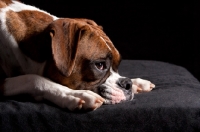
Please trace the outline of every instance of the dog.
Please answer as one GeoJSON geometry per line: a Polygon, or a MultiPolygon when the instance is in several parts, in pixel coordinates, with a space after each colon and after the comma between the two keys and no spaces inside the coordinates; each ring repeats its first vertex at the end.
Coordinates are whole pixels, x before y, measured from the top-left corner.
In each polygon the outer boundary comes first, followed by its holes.
{"type": "Polygon", "coordinates": [[[44,99],[53,103],[62,108],[66,108],[72,111],[75,110],[94,110],[98,108],[103,104],[115,104],[126,101],[131,101],[134,97],[134,93],[146,91],[150,91],[156,86],[148,80],[138,78],[134,79],[130,79],[119,75],[118,71],[118,67],[120,63],[121,57],[118,51],[109,38],[103,31],[102,27],[96,24],[93,20],[85,19],[81,19],[59,18],[33,6],[27,5],[15,0],[0,0],[0,88],[2,96],[9,96],[27,94],[39,101],[44,99]]]}

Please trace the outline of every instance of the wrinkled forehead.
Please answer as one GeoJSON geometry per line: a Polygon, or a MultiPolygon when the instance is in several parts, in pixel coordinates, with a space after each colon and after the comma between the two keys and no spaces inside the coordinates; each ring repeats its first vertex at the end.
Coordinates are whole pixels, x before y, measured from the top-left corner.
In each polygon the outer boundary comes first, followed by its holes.
{"type": "Polygon", "coordinates": [[[107,49],[108,49],[110,54],[111,54],[112,62],[112,68],[115,72],[119,71],[117,70],[121,60],[121,57],[118,51],[108,37],[106,35],[106,39],[104,35],[104,37],[100,36],[100,39],[102,39],[103,43],[107,49]]]}
{"type": "Polygon", "coordinates": [[[112,68],[116,73],[118,68],[118,67],[121,60],[121,57],[118,51],[115,47],[114,45],[107,35],[101,30],[100,31],[99,36],[105,46],[106,48],[107,46],[107,48],[111,54],[112,56],[112,68]]]}
{"type": "MultiPolygon", "coordinates": [[[[105,33],[102,28],[97,25],[89,25],[89,31],[87,31],[85,36],[82,41],[84,43],[88,45],[86,46],[85,46],[87,54],[91,56],[88,58],[99,59],[104,59],[110,57],[110,58],[112,62],[112,68],[116,73],[119,64],[121,60],[121,57],[118,51],[115,47],[111,40],[109,38],[105,33]]],[[[85,48],[81,48],[82,51],[85,48]]]]}

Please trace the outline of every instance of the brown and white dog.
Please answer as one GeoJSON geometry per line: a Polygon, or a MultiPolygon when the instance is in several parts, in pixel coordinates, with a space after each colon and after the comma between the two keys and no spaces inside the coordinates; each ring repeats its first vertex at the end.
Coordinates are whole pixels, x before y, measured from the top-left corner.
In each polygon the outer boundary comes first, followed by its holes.
{"type": "Polygon", "coordinates": [[[141,91],[149,91],[156,86],[149,81],[138,78],[132,80],[128,78],[120,76],[117,71],[118,66],[120,62],[120,54],[103,31],[101,27],[97,25],[94,21],[86,19],[79,19],[59,18],[35,7],[24,4],[14,0],[0,0],[0,83],[0,88],[3,96],[9,96],[21,94],[29,94],[37,100],[45,99],[50,101],[63,108],[67,108],[70,110],[81,109],[86,110],[93,110],[99,107],[103,104],[114,104],[133,99],[134,92],[141,91]]]}

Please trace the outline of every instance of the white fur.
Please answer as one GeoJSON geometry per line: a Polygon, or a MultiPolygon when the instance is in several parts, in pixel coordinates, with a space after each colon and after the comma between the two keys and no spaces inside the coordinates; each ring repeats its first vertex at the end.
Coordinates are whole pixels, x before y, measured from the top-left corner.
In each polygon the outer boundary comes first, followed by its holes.
{"type": "MultiPolygon", "coordinates": [[[[138,93],[137,90],[140,89],[140,92],[144,91],[148,92],[146,91],[150,91],[156,86],[149,81],[144,79],[138,78],[134,78],[136,79],[131,79],[132,83],[133,83],[132,85],[133,93],[138,93]]],[[[119,88],[119,85],[115,83],[120,79],[118,78],[125,78],[124,76],[120,76],[118,73],[114,72],[112,68],[110,70],[111,74],[107,79],[105,83],[101,85],[108,87],[112,89],[115,88],[119,88]]]]}
{"type": "Polygon", "coordinates": [[[109,50],[111,51],[111,48],[110,47],[103,38],[103,37],[100,36],[100,37],[105,43],[109,50]]]}
{"type": "Polygon", "coordinates": [[[20,94],[29,94],[31,95],[37,100],[45,99],[50,101],[63,108],[67,108],[71,110],[78,109],[86,109],[90,108],[95,109],[102,105],[103,102],[101,97],[95,93],[91,91],[87,90],[73,90],[61,85],[51,81],[41,76],[28,74],[28,75],[19,76],[17,77],[8,78],[4,81],[6,82],[4,86],[6,88],[3,95],[8,96],[20,94]]]}
{"type": "Polygon", "coordinates": [[[118,84],[119,79],[122,78],[126,78],[122,76],[121,76],[117,73],[113,71],[112,66],[110,69],[110,76],[106,79],[105,83],[102,84],[102,86],[106,87],[105,90],[106,92],[112,94],[110,95],[109,95],[111,99],[106,99],[104,103],[107,104],[115,104],[121,102],[122,100],[126,100],[126,98],[123,92],[118,84]]]}
{"type": "Polygon", "coordinates": [[[147,92],[152,90],[155,86],[155,85],[150,82],[150,81],[139,78],[134,78],[136,79],[131,79],[132,83],[133,83],[132,87],[134,92],[137,93],[138,93],[137,90],[140,89],[140,92],[147,92]]]}
{"type": "Polygon", "coordinates": [[[13,10],[15,12],[19,12],[25,10],[30,10],[42,12],[48,15],[53,17],[55,21],[56,18],[57,20],[57,17],[52,15],[49,13],[40,9],[33,6],[28,5],[21,3],[17,1],[15,1],[13,0],[13,4],[11,4],[4,9],[7,10],[13,10]]]}
{"type": "Polygon", "coordinates": [[[115,85],[115,87],[119,87],[116,83],[119,79],[120,78],[126,78],[124,77],[119,75],[118,73],[114,72],[112,68],[110,68],[110,72],[111,72],[110,76],[109,76],[104,84],[105,85],[110,87],[114,87],[112,86],[115,85]]]}

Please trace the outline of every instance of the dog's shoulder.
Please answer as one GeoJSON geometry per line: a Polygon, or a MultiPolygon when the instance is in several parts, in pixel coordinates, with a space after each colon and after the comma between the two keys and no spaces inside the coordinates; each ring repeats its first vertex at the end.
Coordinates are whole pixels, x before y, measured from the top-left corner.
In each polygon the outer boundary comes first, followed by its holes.
{"type": "Polygon", "coordinates": [[[33,6],[27,5],[17,1],[5,0],[1,0],[0,3],[0,9],[1,7],[0,14],[0,18],[1,22],[4,27],[4,29],[7,28],[8,32],[12,34],[12,35],[15,39],[18,42],[22,40],[26,37],[29,37],[31,34],[41,32],[54,20],[57,19],[56,17],[47,12],[33,6]]]}
{"type": "MultiPolygon", "coordinates": [[[[6,74],[8,76],[18,75],[18,73],[38,73],[38,69],[41,69],[41,64],[37,62],[41,62],[41,57],[42,58],[37,50],[38,46],[35,43],[39,41],[43,42],[39,36],[38,34],[42,33],[48,26],[53,21],[58,18],[49,13],[33,6],[27,5],[15,0],[0,0],[0,56],[0,66],[6,74]],[[10,69],[17,69],[19,70],[11,70],[13,71],[17,72],[17,73],[11,73],[10,69]],[[28,55],[32,53],[32,56],[28,55]],[[35,67],[34,69],[34,65],[36,65],[35,67]]],[[[4,74],[0,74],[1,77],[4,74]]],[[[42,62],[44,62],[43,58],[42,62]]]]}

